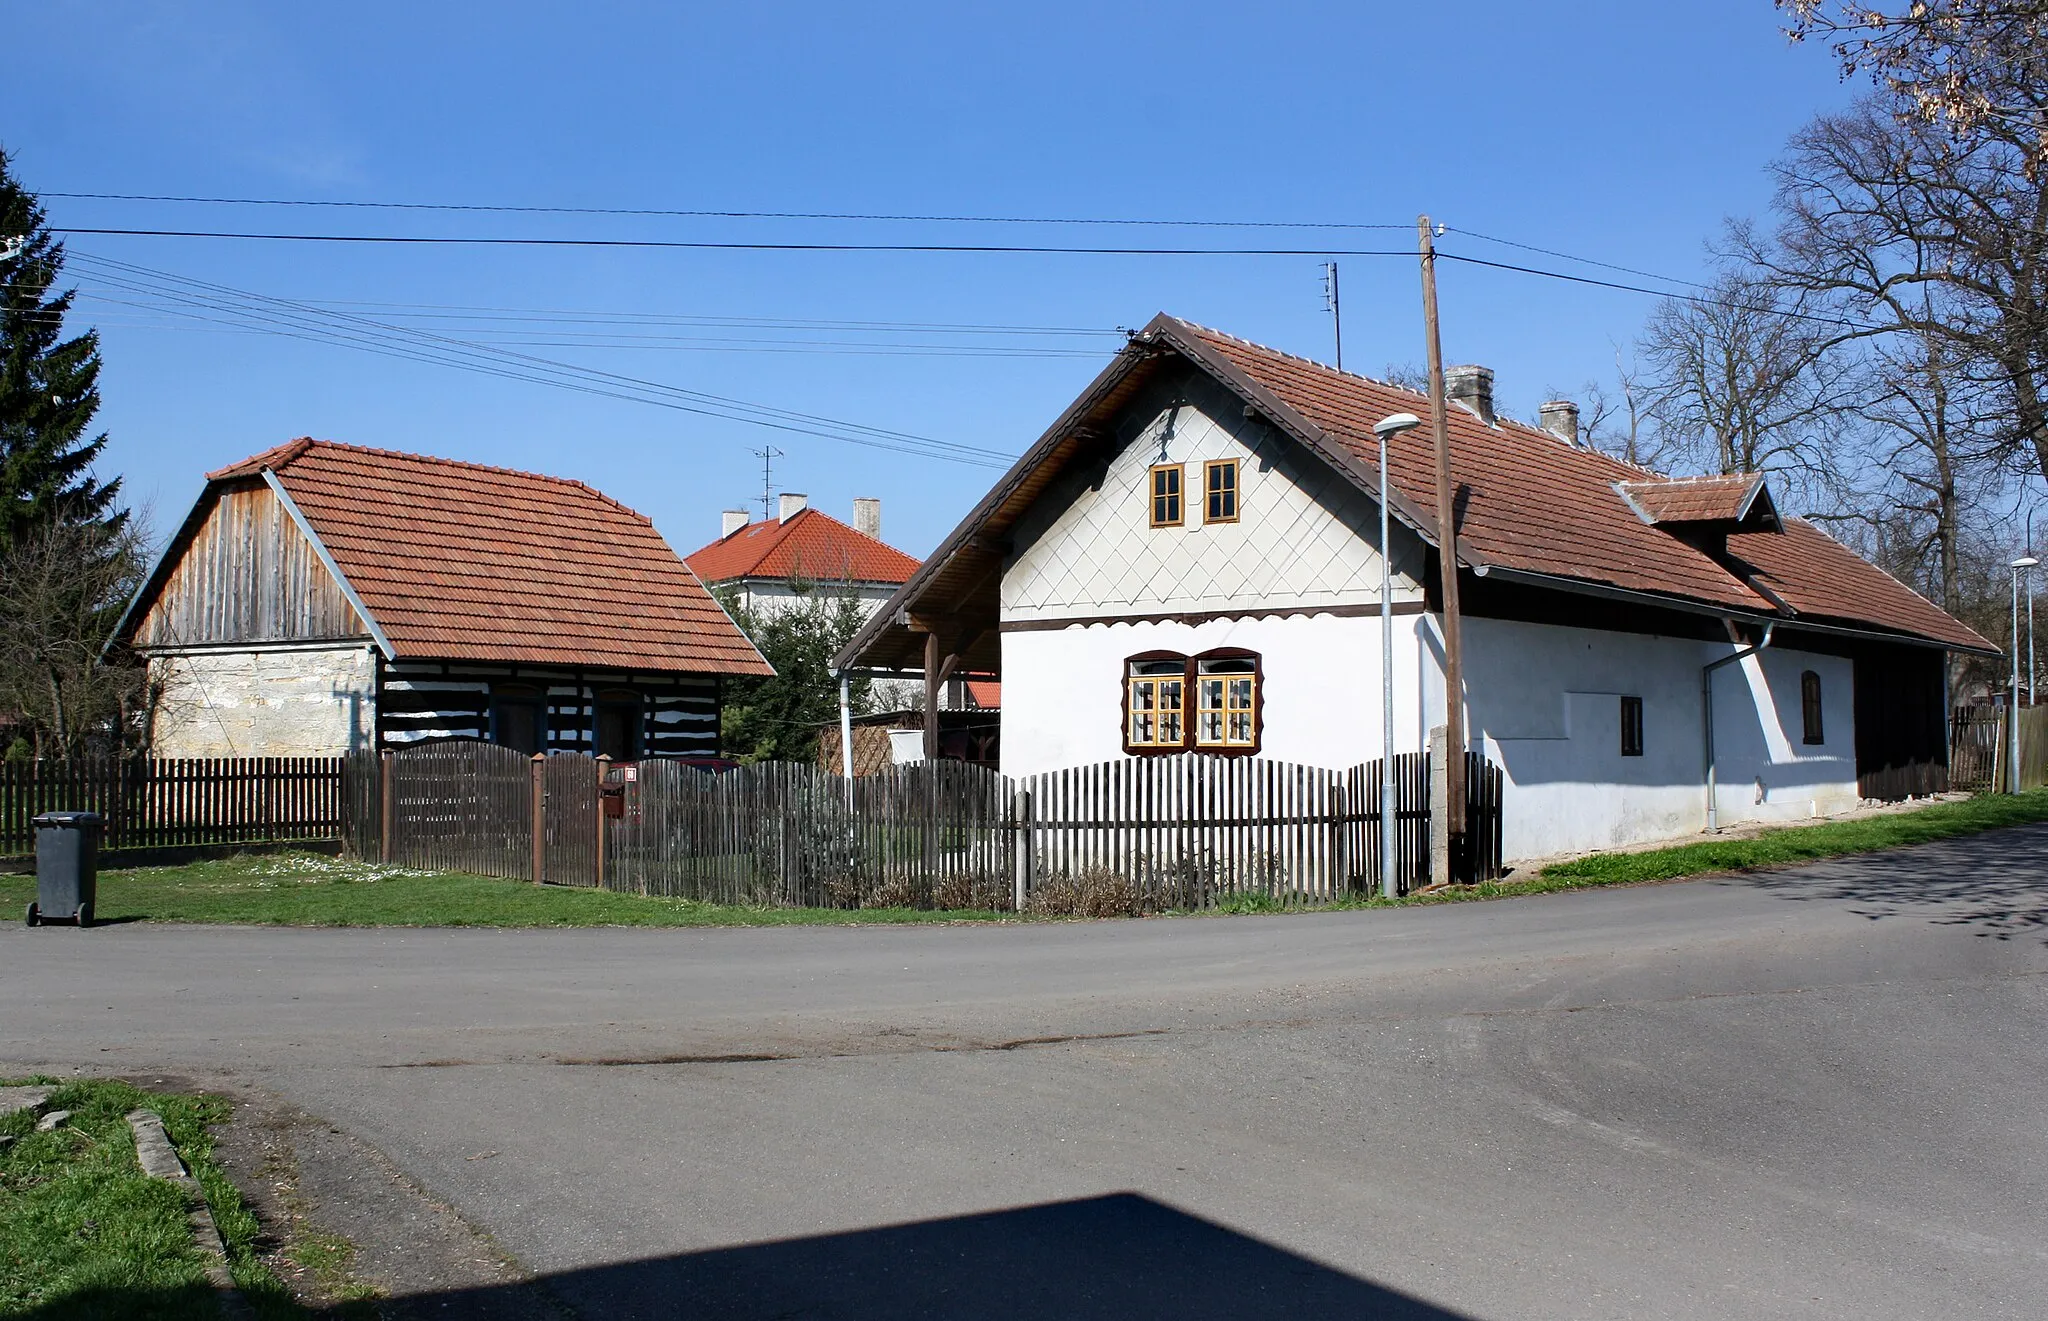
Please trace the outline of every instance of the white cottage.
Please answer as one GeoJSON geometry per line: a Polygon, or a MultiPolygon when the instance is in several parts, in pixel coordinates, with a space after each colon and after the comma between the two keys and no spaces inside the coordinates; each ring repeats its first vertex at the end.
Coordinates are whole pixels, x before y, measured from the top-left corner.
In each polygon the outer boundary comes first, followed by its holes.
{"type": "MultiPolygon", "coordinates": [[[[1347,768],[1382,754],[1376,421],[1429,408],[1421,396],[1161,315],[1140,332],[839,656],[839,665],[942,679],[963,673],[1002,678],[1001,766],[1012,775],[1181,751],[1347,768]]],[[[1578,445],[1571,405],[1546,406],[1544,429],[1495,416],[1485,369],[1455,370],[1451,427],[1465,662],[1461,708],[1469,740],[1505,771],[1504,855],[1510,859],[1678,836],[1707,827],[1710,772],[1719,822],[1801,818],[1946,787],[1945,653],[1995,653],[1985,639],[1808,524],[1779,514],[1761,476],[1671,481],[1578,445]]],[[[1396,752],[1421,751],[1446,712],[1432,450],[1426,428],[1395,441],[1390,455],[1396,752]]]]}

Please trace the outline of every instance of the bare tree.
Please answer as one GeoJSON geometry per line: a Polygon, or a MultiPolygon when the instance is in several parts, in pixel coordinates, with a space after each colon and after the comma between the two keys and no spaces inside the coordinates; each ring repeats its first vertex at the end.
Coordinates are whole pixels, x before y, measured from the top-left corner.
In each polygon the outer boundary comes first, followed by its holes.
{"type": "Polygon", "coordinates": [[[22,534],[0,556],[0,706],[30,731],[35,756],[75,755],[95,747],[124,747],[141,736],[149,705],[145,670],[124,656],[103,663],[102,655],[121,608],[133,595],[149,562],[131,522],[112,529],[104,524],[57,521],[22,534]]]}
{"type": "Polygon", "coordinates": [[[1743,235],[1743,253],[1766,267],[1774,285],[1828,305],[1841,319],[1835,342],[1880,341],[1904,335],[1918,341],[1939,340],[1946,376],[1971,394],[2007,459],[2048,475],[2048,194],[2043,191],[2034,137],[1989,119],[1962,136],[1912,118],[1912,106],[1895,98],[1873,98],[1840,115],[1821,117],[1800,132],[1776,166],[1778,227],[1774,243],[1743,235]]]}
{"type": "MultiPolygon", "coordinates": [[[[1580,403],[1580,442],[1637,467],[1660,472],[1670,461],[1664,441],[1656,429],[1651,412],[1652,401],[1639,368],[1627,360],[1618,344],[1615,348],[1615,371],[1612,383],[1589,378],[1575,394],[1580,403]]],[[[1547,393],[1553,398],[1569,397],[1569,392],[1552,389],[1547,393]]]]}
{"type": "Polygon", "coordinates": [[[1777,288],[1746,269],[1728,269],[1699,297],[1666,299],[1653,312],[1637,346],[1643,368],[1644,412],[1653,420],[1664,454],[1697,470],[1724,473],[1772,471],[1788,479],[1791,487],[1811,500],[1833,489],[1837,469],[1832,460],[1842,415],[1851,402],[1846,364],[1833,345],[1827,320],[1814,314],[1810,296],[1777,288]]]}

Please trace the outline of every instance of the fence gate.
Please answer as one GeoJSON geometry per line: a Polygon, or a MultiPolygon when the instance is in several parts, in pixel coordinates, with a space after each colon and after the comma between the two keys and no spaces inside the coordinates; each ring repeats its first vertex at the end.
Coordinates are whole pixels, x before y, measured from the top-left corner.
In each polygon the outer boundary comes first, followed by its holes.
{"type": "Polygon", "coordinates": [[[382,833],[379,852],[386,861],[422,870],[446,870],[517,879],[532,879],[533,829],[530,759],[513,749],[463,739],[403,750],[381,758],[382,833]]]}

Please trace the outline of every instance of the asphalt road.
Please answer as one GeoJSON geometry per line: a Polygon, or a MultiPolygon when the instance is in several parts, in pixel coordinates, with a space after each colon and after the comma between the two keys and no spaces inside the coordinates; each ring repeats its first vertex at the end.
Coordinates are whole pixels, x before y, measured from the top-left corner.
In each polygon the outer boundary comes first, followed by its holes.
{"type": "Polygon", "coordinates": [[[1775,875],[1376,913],[989,927],[506,931],[328,931],[134,926],[0,931],[0,1070],[174,1071],[268,1088],[379,1150],[546,1279],[554,1294],[589,1317],[2042,1317],[2048,1299],[2048,828],[2029,828],[1775,875]]]}

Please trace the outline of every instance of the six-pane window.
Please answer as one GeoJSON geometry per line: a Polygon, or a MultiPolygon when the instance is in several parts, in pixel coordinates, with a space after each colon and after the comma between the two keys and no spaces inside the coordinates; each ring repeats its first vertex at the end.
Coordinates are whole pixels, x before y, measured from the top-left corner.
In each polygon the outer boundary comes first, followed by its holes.
{"type": "Polygon", "coordinates": [[[1801,688],[1803,726],[1803,743],[1809,745],[1824,744],[1824,735],[1821,679],[1817,672],[1809,670],[1802,673],[1801,688]]]}
{"type": "Polygon", "coordinates": [[[1621,696],[1620,701],[1621,753],[1625,757],[1644,756],[1643,704],[1640,696],[1621,696]]]}
{"type": "Polygon", "coordinates": [[[1236,459],[1207,462],[1205,466],[1206,503],[1205,523],[1235,522],[1238,516],[1238,483],[1239,465],[1236,459]]]}
{"type": "Polygon", "coordinates": [[[1186,662],[1183,657],[1164,659],[1141,659],[1128,662],[1128,722],[1125,742],[1130,749],[1178,748],[1184,744],[1184,727],[1186,662]]]}
{"type": "Polygon", "coordinates": [[[1154,527],[1177,526],[1183,524],[1183,465],[1173,464],[1155,466],[1150,470],[1151,491],[1150,524],[1154,527]]]}
{"type": "Polygon", "coordinates": [[[1257,669],[1256,658],[1246,656],[1199,660],[1196,666],[1197,717],[1194,740],[1198,747],[1250,747],[1255,746],[1257,669]]]}

